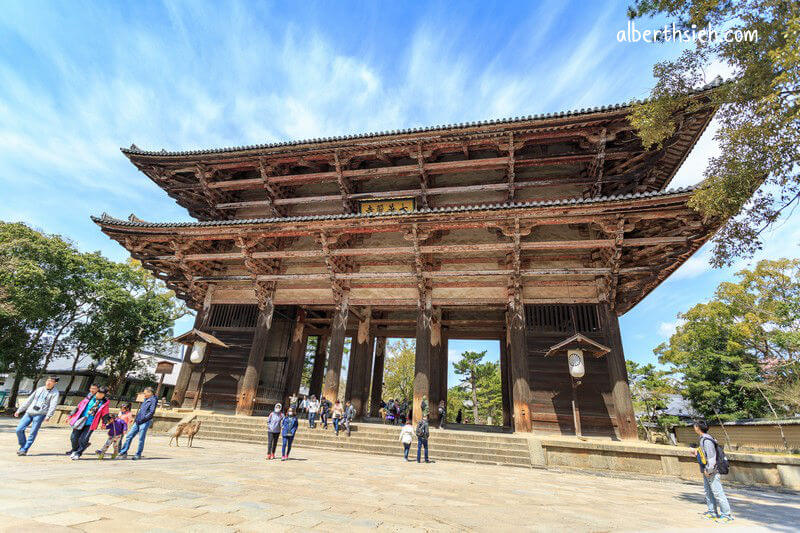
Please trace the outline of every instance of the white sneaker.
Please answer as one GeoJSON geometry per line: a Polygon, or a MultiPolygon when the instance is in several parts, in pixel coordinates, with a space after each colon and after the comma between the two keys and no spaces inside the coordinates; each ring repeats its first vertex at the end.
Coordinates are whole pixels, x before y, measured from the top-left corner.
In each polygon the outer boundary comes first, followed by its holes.
{"type": "Polygon", "coordinates": [[[81,457],[76,453],[72,453],[70,456],[71,459],[73,460],[77,460],[81,457]]]}

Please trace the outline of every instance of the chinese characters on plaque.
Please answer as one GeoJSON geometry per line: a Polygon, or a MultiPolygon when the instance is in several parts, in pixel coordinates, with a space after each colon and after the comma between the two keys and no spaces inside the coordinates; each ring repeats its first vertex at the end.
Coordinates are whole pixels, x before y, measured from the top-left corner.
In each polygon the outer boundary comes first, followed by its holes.
{"type": "Polygon", "coordinates": [[[415,198],[396,198],[398,199],[378,200],[367,200],[359,202],[359,214],[376,214],[407,213],[415,210],[415,198]]]}

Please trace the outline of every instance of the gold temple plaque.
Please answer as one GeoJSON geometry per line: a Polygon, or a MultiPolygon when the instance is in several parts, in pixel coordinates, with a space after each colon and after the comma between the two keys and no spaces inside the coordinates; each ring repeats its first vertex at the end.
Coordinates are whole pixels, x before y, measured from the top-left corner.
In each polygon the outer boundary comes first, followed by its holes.
{"type": "Polygon", "coordinates": [[[394,198],[396,199],[376,200],[365,200],[359,202],[359,214],[375,214],[398,213],[406,213],[415,211],[416,207],[415,198],[394,198]]]}

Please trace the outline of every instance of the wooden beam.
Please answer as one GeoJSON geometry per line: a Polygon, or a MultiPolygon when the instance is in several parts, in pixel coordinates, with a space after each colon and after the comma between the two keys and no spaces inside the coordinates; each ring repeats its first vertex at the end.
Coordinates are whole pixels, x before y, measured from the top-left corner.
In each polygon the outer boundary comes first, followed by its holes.
{"type": "MultiPolygon", "coordinates": [[[[183,356],[183,361],[173,392],[171,403],[177,406],[183,407],[186,392],[196,365],[190,362],[190,355],[193,347],[186,346],[183,356]]],[[[206,331],[210,318],[210,313],[215,286],[211,285],[207,290],[202,308],[197,312],[194,323],[194,329],[201,331],[206,331]]]]}
{"type": "Polygon", "coordinates": [[[439,341],[432,335],[431,326],[433,318],[433,308],[431,299],[428,293],[425,299],[421,304],[417,314],[415,360],[415,366],[412,410],[413,422],[415,426],[422,418],[422,399],[428,400],[430,393],[431,353],[434,341],[438,347],[439,341]]]}
{"type": "Polygon", "coordinates": [[[353,212],[353,208],[351,203],[348,198],[348,195],[351,194],[350,185],[348,179],[346,178],[342,169],[340,158],[338,149],[334,153],[335,160],[336,178],[339,186],[343,211],[345,214],[353,212]]]}
{"type": "Polygon", "coordinates": [[[418,165],[420,189],[420,200],[422,208],[428,208],[428,180],[422,148],[422,144],[420,142],[417,146],[416,156],[418,165]]]}
{"type": "Polygon", "coordinates": [[[516,188],[515,183],[515,157],[514,136],[513,132],[509,132],[508,151],[508,164],[507,179],[508,183],[507,202],[513,202],[516,188]]]}
{"type": "MultiPolygon", "coordinates": [[[[269,176],[269,183],[288,186],[294,186],[311,183],[345,180],[363,180],[379,178],[391,178],[419,175],[421,167],[417,164],[350,170],[340,169],[333,171],[275,176],[269,176]]],[[[509,156],[500,157],[425,163],[421,166],[428,176],[438,174],[469,171],[507,169],[509,165],[509,156]]],[[[592,153],[571,153],[552,156],[545,156],[533,158],[515,158],[515,167],[531,167],[582,163],[594,160],[597,155],[592,153]]],[[[260,178],[248,178],[246,179],[208,182],[209,189],[232,190],[258,189],[264,186],[260,178]]],[[[624,160],[637,152],[629,150],[616,150],[605,154],[605,159],[624,160]]]]}

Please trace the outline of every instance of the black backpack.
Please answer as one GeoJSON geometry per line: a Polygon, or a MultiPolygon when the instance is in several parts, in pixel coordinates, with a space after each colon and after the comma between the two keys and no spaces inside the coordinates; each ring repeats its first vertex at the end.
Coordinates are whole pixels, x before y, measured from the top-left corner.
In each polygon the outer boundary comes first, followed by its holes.
{"type": "Polygon", "coordinates": [[[718,473],[725,475],[729,474],[729,461],[724,451],[723,445],[719,443],[715,438],[709,437],[712,441],[715,447],[716,456],[717,462],[716,468],[718,473]]]}
{"type": "Polygon", "coordinates": [[[429,435],[428,426],[423,422],[425,421],[420,421],[417,426],[416,431],[416,435],[418,438],[422,438],[427,439],[429,435]]]}

